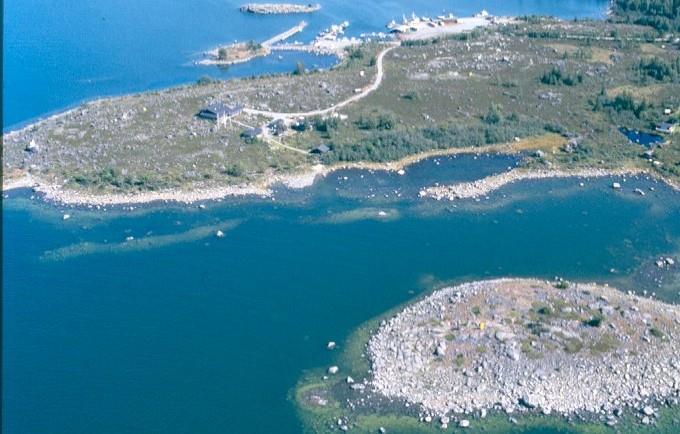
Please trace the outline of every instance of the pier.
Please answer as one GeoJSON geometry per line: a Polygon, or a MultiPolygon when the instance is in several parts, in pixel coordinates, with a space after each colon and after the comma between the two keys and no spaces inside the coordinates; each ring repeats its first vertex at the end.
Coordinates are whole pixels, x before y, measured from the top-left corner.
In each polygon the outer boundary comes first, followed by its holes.
{"type": "Polygon", "coordinates": [[[299,24],[288,30],[272,37],[261,44],[262,46],[269,47],[274,44],[281,41],[285,40],[298,33],[302,31],[307,26],[307,22],[301,21],[299,24]]]}

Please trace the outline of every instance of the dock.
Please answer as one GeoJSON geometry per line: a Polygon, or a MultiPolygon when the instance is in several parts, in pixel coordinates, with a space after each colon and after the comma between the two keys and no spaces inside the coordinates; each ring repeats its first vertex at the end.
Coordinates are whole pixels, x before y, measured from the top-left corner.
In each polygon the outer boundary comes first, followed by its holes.
{"type": "Polygon", "coordinates": [[[278,42],[285,40],[298,33],[304,30],[308,23],[302,20],[300,23],[288,30],[276,35],[269,39],[261,43],[261,45],[266,47],[270,47],[278,42]]]}

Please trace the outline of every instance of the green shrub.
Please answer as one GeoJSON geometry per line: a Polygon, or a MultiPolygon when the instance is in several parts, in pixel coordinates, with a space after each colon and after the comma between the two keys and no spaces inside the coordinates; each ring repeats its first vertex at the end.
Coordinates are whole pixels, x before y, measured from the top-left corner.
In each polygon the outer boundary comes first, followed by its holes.
{"type": "Polygon", "coordinates": [[[577,84],[581,84],[583,81],[583,76],[580,74],[575,75],[575,76],[563,73],[559,68],[553,67],[550,71],[546,71],[540,78],[540,82],[546,85],[559,85],[561,84],[569,86],[573,86],[577,84]]]}
{"type": "Polygon", "coordinates": [[[294,75],[304,75],[306,70],[303,62],[297,62],[294,71],[291,73],[294,75]]]}
{"type": "Polygon", "coordinates": [[[591,319],[585,320],[584,319],[583,324],[590,327],[600,327],[604,320],[604,318],[600,315],[595,315],[590,318],[591,319]]]}
{"type": "Polygon", "coordinates": [[[666,336],[664,334],[660,329],[653,327],[649,329],[649,331],[651,335],[657,338],[662,339],[666,336]]]}

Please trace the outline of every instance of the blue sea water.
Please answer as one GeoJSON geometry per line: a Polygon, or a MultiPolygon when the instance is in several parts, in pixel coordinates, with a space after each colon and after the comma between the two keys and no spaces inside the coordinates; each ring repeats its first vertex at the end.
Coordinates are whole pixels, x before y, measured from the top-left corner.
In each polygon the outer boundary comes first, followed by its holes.
{"type": "MultiPolygon", "coordinates": [[[[332,364],[334,355],[324,348],[328,340],[342,341],[361,323],[443,282],[500,276],[554,276],[611,283],[624,289],[653,290],[664,300],[678,302],[678,284],[645,280],[643,271],[660,255],[680,252],[680,196],[659,184],[645,179],[616,180],[625,186],[620,192],[610,189],[611,179],[592,180],[582,189],[574,179],[512,184],[479,202],[442,203],[417,199],[417,191],[423,186],[478,178],[515,165],[510,157],[468,156],[427,160],[409,168],[404,176],[384,172],[340,171],[302,192],[277,191],[276,201],[240,200],[206,203],[207,208],[153,205],[133,211],[66,209],[29,199],[30,192],[12,192],[3,205],[3,379],[3,433],[17,433],[298,433],[301,426],[288,396],[304,369],[332,364]],[[216,228],[224,229],[225,238],[214,237],[216,228]],[[634,187],[648,192],[644,197],[634,194],[634,187]]],[[[5,3],[3,129],[96,96],[126,93],[194,81],[201,76],[227,77],[291,70],[299,55],[264,59],[225,70],[193,67],[190,63],[203,50],[232,39],[259,39],[285,29],[305,18],[310,27],[295,39],[308,40],[321,28],[346,19],[351,22],[349,35],[383,30],[384,23],[405,13],[435,14],[444,10],[467,16],[484,8],[495,14],[550,14],[565,17],[602,17],[607,1],[490,0],[486,1],[431,1],[424,5],[406,1],[322,2],[323,11],[309,16],[263,17],[239,14],[236,1],[118,1],[13,0],[5,3]]],[[[306,65],[330,66],[332,59],[305,57],[306,65]]]]}
{"type": "Polygon", "coordinates": [[[612,283],[624,289],[654,289],[663,300],[678,302],[678,284],[667,286],[635,278],[659,256],[680,252],[680,194],[647,179],[615,179],[625,187],[619,192],[610,188],[612,179],[588,180],[584,189],[573,179],[514,184],[490,195],[489,200],[448,203],[418,199],[415,192],[435,179],[462,180],[487,175],[513,164],[505,158],[468,156],[424,161],[408,169],[405,176],[349,170],[333,174],[305,191],[279,191],[275,200],[236,200],[206,203],[206,209],[182,206],[149,206],[132,211],[65,209],[28,199],[30,192],[11,192],[3,208],[3,432],[56,434],[105,433],[297,433],[302,429],[288,395],[304,370],[335,363],[326,341],[342,341],[363,322],[443,282],[503,276],[540,276],[612,283]],[[634,194],[634,187],[649,192],[644,197],[634,194]],[[216,228],[224,229],[224,238],[215,237],[216,228]],[[62,221],[64,211],[73,217],[62,221]]]}
{"type": "Polygon", "coordinates": [[[351,23],[347,35],[356,36],[365,32],[384,31],[388,21],[413,12],[432,15],[447,11],[463,16],[474,14],[484,8],[497,15],[546,14],[564,17],[603,17],[607,0],[571,0],[559,1],[537,0],[432,0],[418,3],[401,0],[350,1],[336,0],[322,1],[322,11],[309,15],[269,16],[246,15],[238,11],[241,0],[121,0],[114,2],[106,0],[10,0],[4,2],[3,65],[3,130],[96,97],[129,93],[193,82],[202,76],[221,78],[259,74],[265,72],[290,72],[299,59],[308,67],[330,67],[333,58],[301,54],[283,54],[283,61],[274,56],[222,70],[212,67],[196,67],[191,64],[202,52],[219,44],[239,40],[262,40],[291,27],[303,19],[309,22],[308,28],[292,40],[309,41],[321,29],[346,20],[351,23]]]}

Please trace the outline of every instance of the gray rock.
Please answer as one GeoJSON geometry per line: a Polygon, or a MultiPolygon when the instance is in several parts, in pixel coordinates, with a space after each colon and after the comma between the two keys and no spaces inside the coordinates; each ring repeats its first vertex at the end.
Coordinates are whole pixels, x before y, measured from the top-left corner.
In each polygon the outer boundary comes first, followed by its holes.
{"type": "Polygon", "coordinates": [[[504,342],[511,339],[515,337],[515,334],[508,332],[500,331],[500,330],[495,333],[495,337],[498,341],[504,342]]]}

